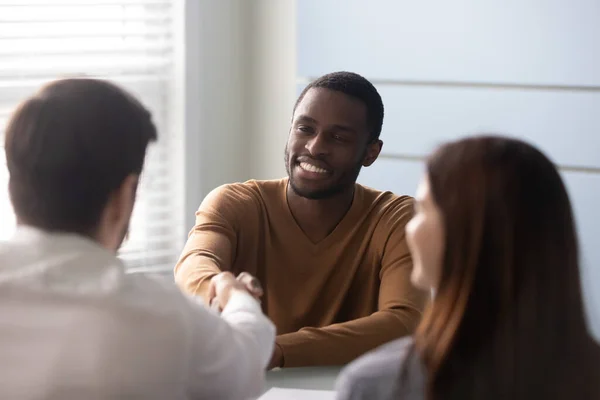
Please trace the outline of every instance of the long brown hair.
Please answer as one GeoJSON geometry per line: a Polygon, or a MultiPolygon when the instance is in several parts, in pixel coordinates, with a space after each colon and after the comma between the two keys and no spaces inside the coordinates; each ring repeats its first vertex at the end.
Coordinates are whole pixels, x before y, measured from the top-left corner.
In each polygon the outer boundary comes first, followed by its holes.
{"type": "Polygon", "coordinates": [[[563,182],[553,163],[538,150],[522,141],[492,136],[482,136],[457,141],[442,146],[428,159],[427,170],[432,195],[444,218],[446,246],[440,280],[435,297],[415,335],[415,346],[428,374],[427,399],[600,399],[600,365],[599,348],[587,332],[580,285],[578,246],[572,208],[563,182]]]}

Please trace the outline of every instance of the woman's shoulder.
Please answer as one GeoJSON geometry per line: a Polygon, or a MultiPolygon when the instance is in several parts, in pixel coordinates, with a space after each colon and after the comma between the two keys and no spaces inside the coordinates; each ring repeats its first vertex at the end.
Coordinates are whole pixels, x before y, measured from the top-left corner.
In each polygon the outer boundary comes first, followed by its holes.
{"type": "MultiPolygon", "coordinates": [[[[337,398],[350,400],[367,399],[375,398],[379,399],[396,398],[400,389],[406,394],[413,393],[417,395],[422,392],[423,379],[420,362],[414,359],[417,354],[412,354],[413,342],[412,337],[406,337],[385,344],[359,358],[343,369],[336,383],[337,398]],[[401,372],[404,368],[408,368],[407,374],[408,380],[402,385],[411,387],[400,387],[401,372]]],[[[421,396],[413,397],[409,395],[403,398],[414,399],[421,398],[421,396]]]]}

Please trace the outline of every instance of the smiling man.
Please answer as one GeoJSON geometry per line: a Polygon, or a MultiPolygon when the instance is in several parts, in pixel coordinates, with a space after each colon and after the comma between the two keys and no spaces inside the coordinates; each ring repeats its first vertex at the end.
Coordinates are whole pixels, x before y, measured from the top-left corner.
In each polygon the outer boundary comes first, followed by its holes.
{"type": "Polygon", "coordinates": [[[341,365],[386,342],[411,333],[419,321],[426,295],[410,285],[412,264],[403,229],[412,215],[412,198],[374,190],[355,183],[361,168],[370,166],[377,159],[383,144],[379,139],[384,113],[381,97],[370,82],[355,73],[337,72],[323,76],[307,86],[296,103],[285,153],[285,161],[288,177],[284,179],[230,184],[217,188],[206,197],[196,215],[196,222],[175,270],[176,281],[183,290],[211,301],[207,290],[210,279],[223,270],[239,273],[245,270],[258,278],[264,285],[263,309],[276,325],[279,334],[270,367],[293,367],[313,365],[341,365]]]}

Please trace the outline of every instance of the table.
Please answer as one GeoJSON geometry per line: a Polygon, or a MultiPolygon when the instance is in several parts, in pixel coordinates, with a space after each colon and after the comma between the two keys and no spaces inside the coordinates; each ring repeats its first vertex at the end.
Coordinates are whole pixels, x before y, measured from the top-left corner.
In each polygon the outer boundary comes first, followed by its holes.
{"type": "Polygon", "coordinates": [[[326,390],[333,390],[336,378],[342,367],[304,367],[302,368],[289,368],[270,370],[266,374],[265,392],[273,387],[303,389],[326,390]]]}

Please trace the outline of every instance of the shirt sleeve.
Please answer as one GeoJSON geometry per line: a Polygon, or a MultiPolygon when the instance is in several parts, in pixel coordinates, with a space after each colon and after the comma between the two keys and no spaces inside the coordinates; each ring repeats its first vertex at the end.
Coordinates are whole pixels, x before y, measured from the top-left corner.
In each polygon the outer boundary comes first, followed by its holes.
{"type": "Polygon", "coordinates": [[[412,201],[403,200],[396,203],[384,213],[372,240],[384,242],[384,247],[380,270],[380,286],[378,298],[378,311],[367,317],[319,328],[310,327],[291,333],[278,336],[276,340],[277,344],[282,350],[284,367],[297,367],[309,365],[343,365],[372,349],[382,344],[412,333],[419,322],[428,295],[411,284],[410,277],[412,269],[412,260],[407,246],[404,229],[413,212],[412,201]]]}
{"type": "Polygon", "coordinates": [[[177,284],[184,292],[196,296],[201,296],[206,302],[210,279],[217,274],[231,269],[237,243],[237,229],[244,214],[253,215],[247,212],[248,206],[248,196],[241,191],[236,189],[234,185],[224,185],[212,191],[204,200],[196,213],[195,225],[190,234],[177,264],[174,269],[175,280],[177,284]]]}
{"type": "Polygon", "coordinates": [[[263,390],[265,369],[269,362],[272,354],[276,328],[262,312],[259,303],[246,292],[237,291],[232,294],[227,305],[220,316],[200,304],[194,304],[191,314],[190,335],[192,339],[190,374],[190,393],[192,398],[229,399],[245,399],[258,397],[263,390]]]}

